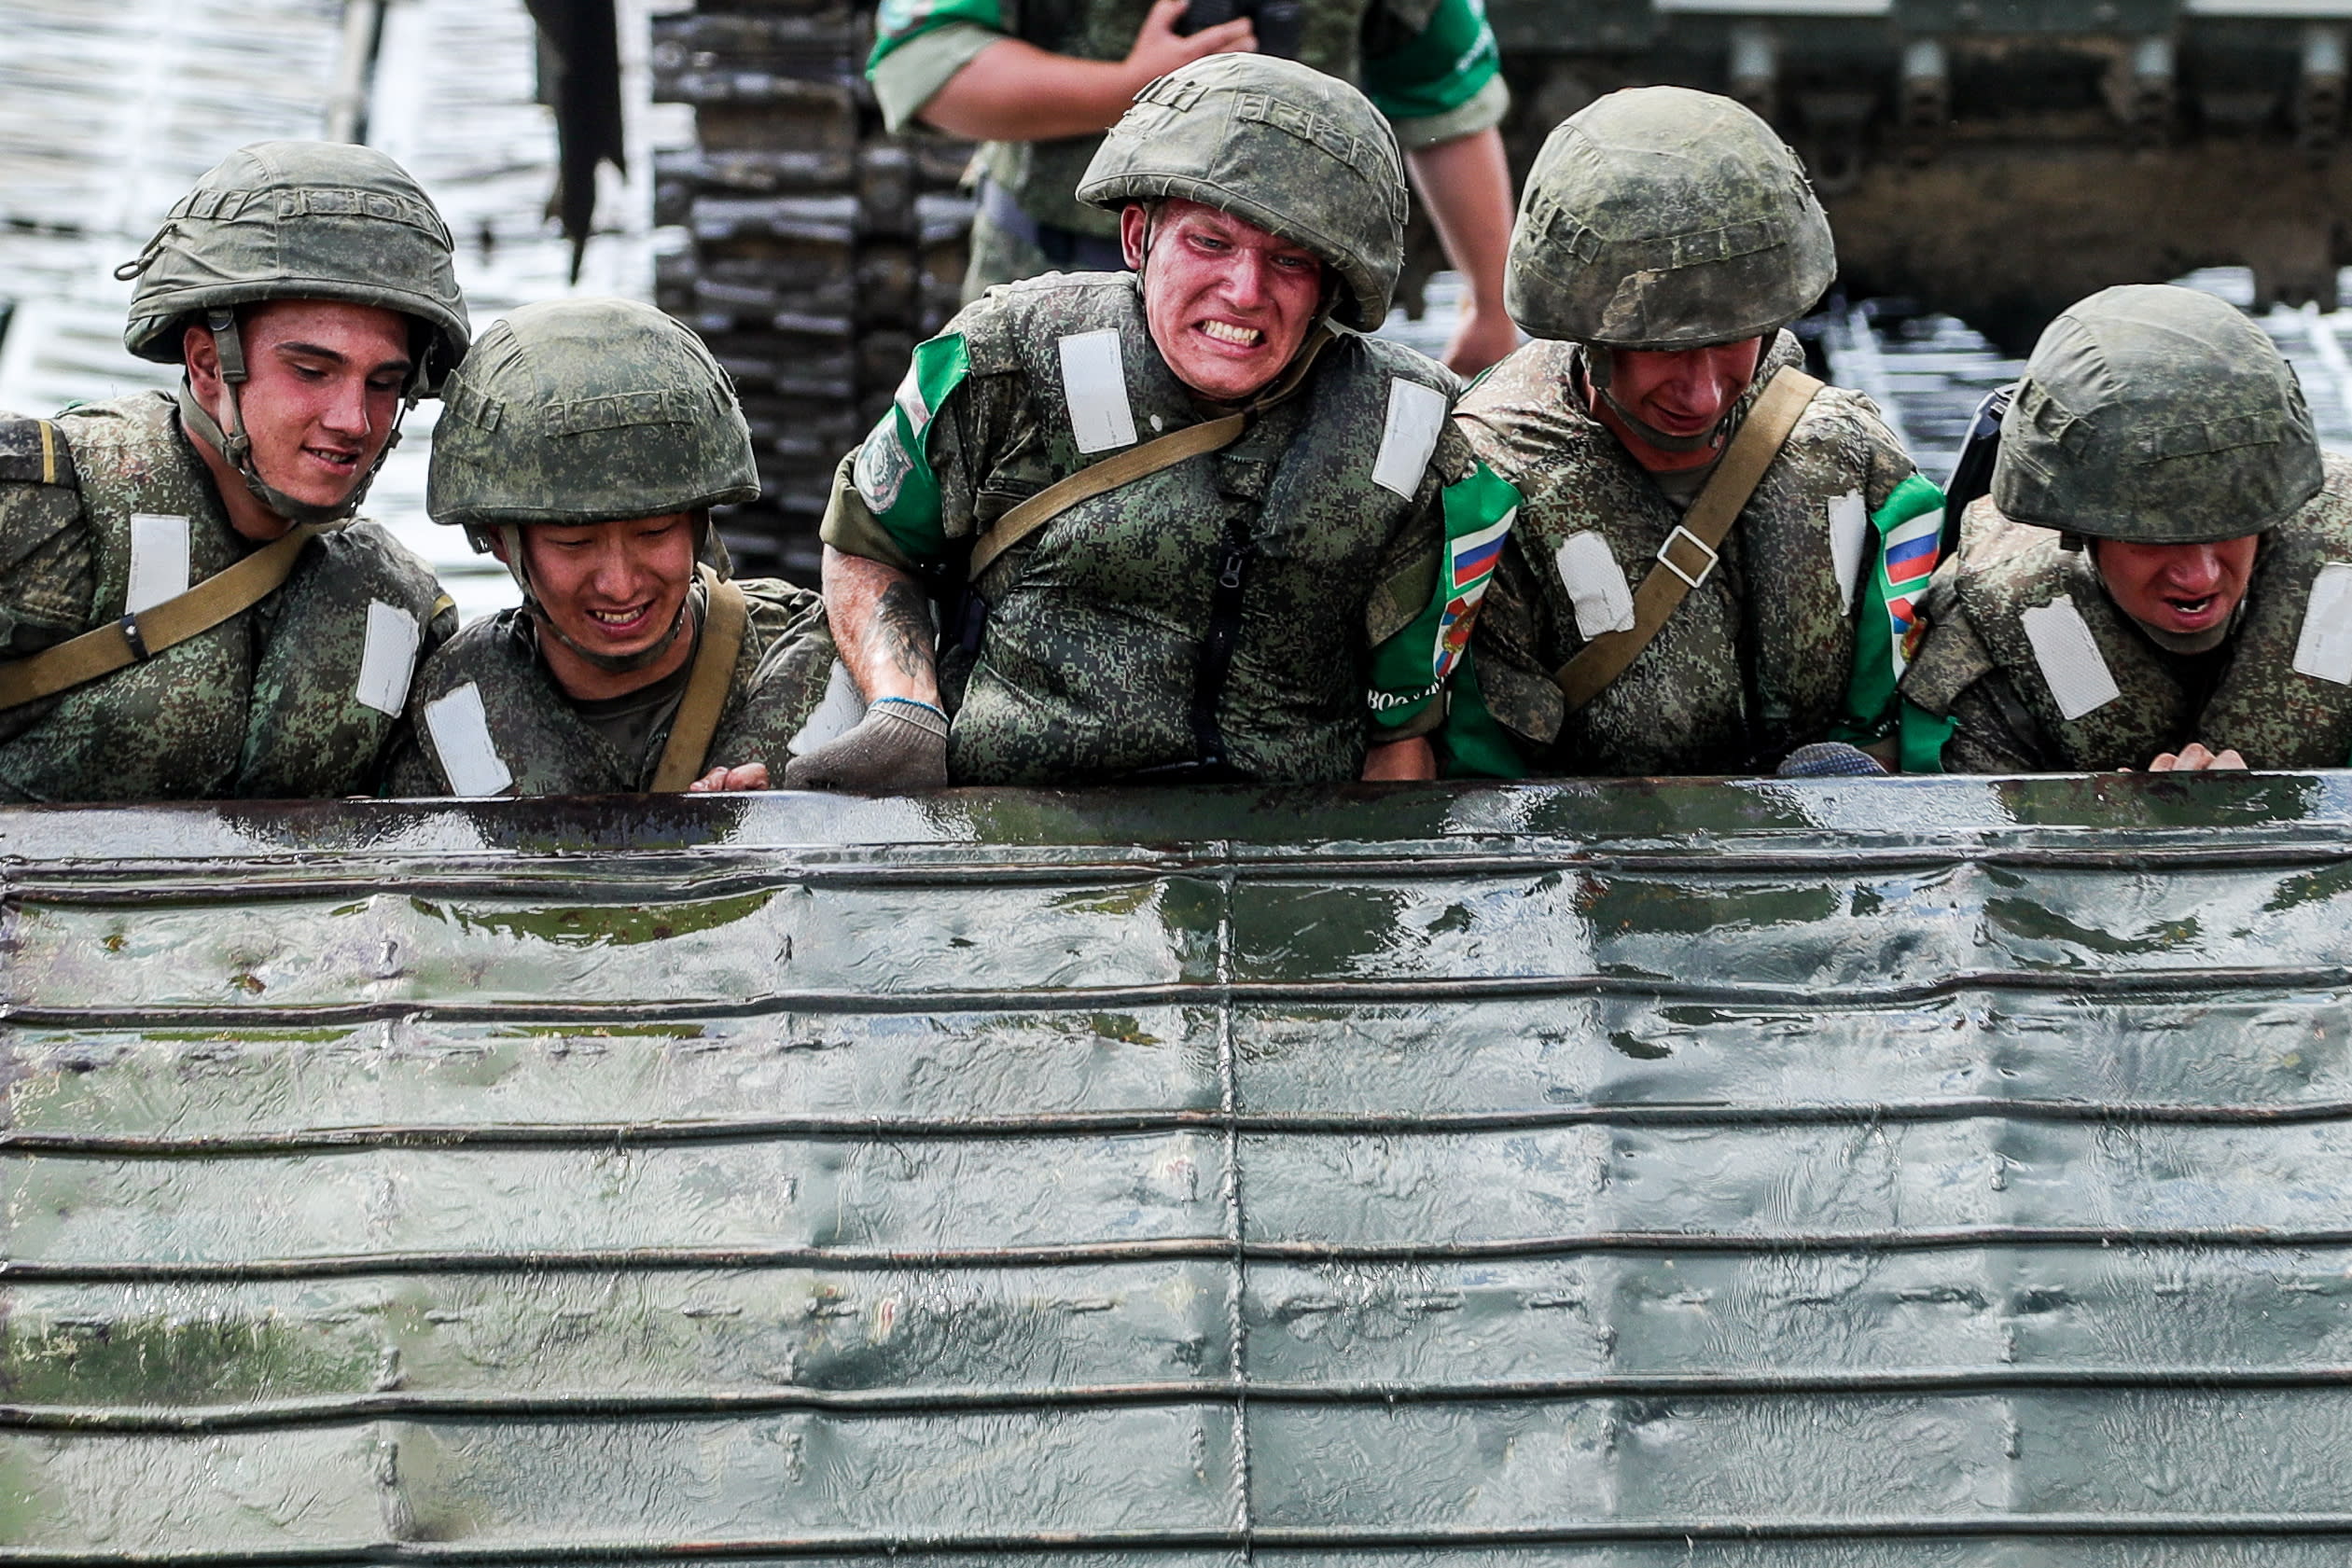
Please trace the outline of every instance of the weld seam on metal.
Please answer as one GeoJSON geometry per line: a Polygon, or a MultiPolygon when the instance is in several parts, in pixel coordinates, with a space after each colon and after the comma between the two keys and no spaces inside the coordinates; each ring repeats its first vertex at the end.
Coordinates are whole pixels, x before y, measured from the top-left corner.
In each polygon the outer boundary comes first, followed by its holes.
{"type": "Polygon", "coordinates": [[[1553,1130],[1593,1125],[1633,1128],[1898,1127],[1983,1120],[2095,1125],[2216,1127],[2317,1125],[2352,1119],[2352,1100],[2264,1105],[1953,1098],[1928,1101],[1774,1105],[1707,1103],[1563,1105],[1535,1109],[1403,1115],[1176,1110],[1081,1112],[981,1118],[785,1117],[659,1123],[377,1125],[166,1137],[0,1130],[0,1156],[165,1159],[438,1148],[576,1148],[604,1151],[620,1147],[793,1140],[833,1143],[1011,1140],[1210,1131],[1261,1136],[1459,1135],[1553,1130]]]}
{"type": "MultiPolygon", "coordinates": [[[[542,1422],[565,1417],[583,1422],[737,1418],[798,1411],[849,1417],[1036,1412],[1111,1408],[1208,1408],[1244,1401],[1273,1407],[1388,1408],[1400,1406],[1503,1406],[1651,1398],[1721,1401],[1772,1397],[1908,1397],[1935,1394],[1974,1398],[2004,1394],[2263,1391],[2319,1393],[2352,1387],[2352,1367],[2249,1368],[2228,1367],[2003,1367],[1977,1368],[1600,1374],[1583,1378],[1443,1384],[1268,1382],[1246,1379],[1021,1389],[762,1390],[715,1394],[472,1395],[395,1392],[189,1408],[0,1405],[0,1430],[158,1435],[324,1427],[382,1420],[542,1422]]],[[[1234,1526],[1247,1536],[1251,1519],[1243,1514],[1234,1526]]]]}
{"type": "MultiPolygon", "coordinates": [[[[131,1262],[0,1259],[0,1282],[80,1283],[265,1280],[424,1274],[793,1268],[876,1270],[918,1268],[1002,1269],[1150,1261],[1226,1262],[1232,1252],[1227,1238],[1221,1235],[1172,1240],[926,1251],[837,1250],[810,1247],[400,1253],[221,1261],[131,1262]]],[[[1248,1261],[1289,1263],[1429,1263],[1656,1252],[1851,1254],[1902,1253],[2003,1246],[2274,1250],[2352,1248],[2352,1229],[2293,1231],[2258,1228],[2186,1228],[1982,1227],[1835,1233],[1611,1232],[1585,1236],[1518,1238],[1441,1244],[1248,1241],[1241,1248],[1248,1261]]]]}
{"type": "MultiPolygon", "coordinates": [[[[1673,1519],[1577,1521],[1508,1528],[1267,1526],[1257,1531],[1259,1547],[1284,1550],[1642,1544],[1678,1545],[1691,1541],[1821,1541],[2120,1538],[2206,1540],[2228,1536],[2330,1537],[2352,1535],[2352,1514],[2245,1513],[2189,1515],[2053,1513],[2011,1516],[1866,1516],[1775,1519],[1673,1519]]],[[[0,1562],[22,1568],[90,1568],[98,1564],[394,1564],[411,1562],[488,1565],[540,1562],[726,1561],[755,1558],[842,1558],[851,1553],[919,1565],[925,1554],[1030,1554],[1065,1556],[1109,1550],[1166,1552],[1235,1547],[1242,1544],[1226,1531],[1039,1531],[989,1535],[909,1534],[745,1539],[724,1543],[649,1538],[629,1541],[521,1543],[502,1546],[407,1542],[301,1549],[173,1552],[167,1556],[121,1551],[65,1552],[0,1548],[0,1562]]]]}
{"type": "Polygon", "coordinates": [[[689,902],[814,886],[954,890],[973,886],[1101,886],[1202,877],[1231,868],[1238,881],[1259,883],[1332,878],[1419,881],[1477,876],[1527,876],[1576,870],[1636,876],[1885,872],[1957,867],[2145,871],[2324,866],[2352,859],[2352,843],[2334,839],[2279,845],[2153,844],[2136,849],[2053,846],[1957,849],[1910,845],[1881,851],[1819,851],[1817,838],[1792,840],[1787,849],[1551,851],[1345,857],[1265,853],[1251,859],[1177,852],[1162,860],[976,861],[905,866],[789,863],[786,868],[717,871],[667,881],[591,871],[584,875],[515,875],[508,862],[486,861],[476,870],[425,874],[389,884],[383,875],[304,877],[299,871],[240,881],[211,875],[174,885],[167,881],[185,861],[104,862],[85,870],[72,862],[47,862],[8,881],[11,893],[21,897],[106,907],[350,896],[394,892],[402,896],[594,899],[603,891],[622,903],[689,902]]]}
{"type": "Polygon", "coordinates": [[[1233,1450],[1231,1479],[1233,1496],[1233,1525],[1240,1534],[1243,1561],[1253,1561],[1252,1533],[1255,1519],[1248,1391],[1249,1375],[1246,1297],[1248,1272],[1240,1124],[1241,1100],[1232,980],[1235,882],[1230,871],[1221,881],[1217,937],[1217,974],[1222,994],[1218,1007],[1219,1113],[1225,1124],[1226,1167],[1224,1176],[1227,1218],[1232,1242],[1227,1308],[1229,1344],[1232,1375],[1233,1450]]]}
{"type": "MultiPolygon", "coordinates": [[[[711,999],[663,1004],[379,1002],[278,1006],[225,1005],[108,1008],[11,1005],[0,1007],[0,1023],[39,1028],[218,1028],[230,1020],[247,1030],[397,1021],[570,1025],[707,1021],[793,1012],[891,1015],[1090,1011],[1117,1006],[1217,1006],[1229,990],[1234,1006],[1417,1005],[1612,995],[1686,1005],[1818,1007],[1819,992],[1811,986],[1703,986],[1661,976],[1609,976],[1449,978],[1349,981],[1233,981],[1228,987],[1197,981],[1087,989],[873,994],[850,992],[772,992],[741,1000],[711,999]]],[[[2352,986],[2352,965],[2332,964],[2283,967],[2184,967],[2116,975],[2066,971],[1970,971],[1925,982],[1874,987],[1841,984],[1837,1012],[1913,1006],[1976,992],[2011,992],[2096,997],[2345,989],[2352,986]]]]}

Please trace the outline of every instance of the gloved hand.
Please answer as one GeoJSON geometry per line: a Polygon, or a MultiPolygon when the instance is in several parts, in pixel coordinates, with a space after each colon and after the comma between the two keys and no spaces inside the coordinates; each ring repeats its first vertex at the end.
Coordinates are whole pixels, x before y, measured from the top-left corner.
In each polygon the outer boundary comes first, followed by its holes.
{"type": "Polygon", "coordinates": [[[1886,774],[1887,770],[1878,760],[1860,749],[1844,742],[1822,742],[1799,747],[1786,757],[1776,770],[1779,777],[1867,776],[1886,774]]]}
{"type": "Polygon", "coordinates": [[[858,789],[908,791],[941,787],[948,784],[947,760],[948,719],[939,708],[911,699],[884,697],[870,704],[863,720],[845,733],[793,759],[785,767],[784,784],[788,789],[858,789]]]}

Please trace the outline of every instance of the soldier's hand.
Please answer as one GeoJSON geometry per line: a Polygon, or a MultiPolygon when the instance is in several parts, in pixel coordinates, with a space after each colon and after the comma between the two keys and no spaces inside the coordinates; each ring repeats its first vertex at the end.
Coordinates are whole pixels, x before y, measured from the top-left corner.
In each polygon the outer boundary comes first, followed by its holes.
{"type": "Polygon", "coordinates": [[[1437,777],[1437,764],[1433,747],[1426,737],[1415,737],[1405,740],[1373,744],[1369,748],[1361,777],[1364,781],[1411,781],[1432,780],[1437,777]]]}
{"type": "Polygon", "coordinates": [[[910,699],[885,698],[873,701],[862,721],[845,733],[786,763],[784,784],[791,789],[915,790],[941,787],[948,783],[947,762],[948,720],[939,708],[910,699]]]}
{"type": "Polygon", "coordinates": [[[1482,311],[1472,308],[1464,310],[1453,338],[1441,357],[1448,368],[1466,379],[1472,379],[1514,351],[1521,344],[1517,326],[1501,311],[1482,311]]]}
{"type": "Polygon", "coordinates": [[[2192,742],[2177,754],[2167,753],[2157,756],[2150,765],[2150,771],[2192,770],[2245,770],[2248,766],[2234,748],[2215,754],[2202,742],[2192,742]]]}
{"type": "Polygon", "coordinates": [[[1187,37],[1175,32],[1190,0],[1157,0],[1147,16],[1125,62],[1135,76],[1137,88],[1194,60],[1218,52],[1257,52],[1253,22],[1246,17],[1208,27],[1187,37]]]}
{"type": "Polygon", "coordinates": [[[688,785],[688,791],[697,793],[764,790],[771,787],[770,774],[766,764],[758,761],[731,768],[724,766],[716,767],[688,785]]]}

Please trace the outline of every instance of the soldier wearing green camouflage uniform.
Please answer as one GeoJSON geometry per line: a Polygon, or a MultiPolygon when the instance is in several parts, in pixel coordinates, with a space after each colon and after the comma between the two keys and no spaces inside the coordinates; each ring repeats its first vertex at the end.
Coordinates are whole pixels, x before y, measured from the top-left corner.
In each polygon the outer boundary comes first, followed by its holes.
{"type": "Polygon", "coordinates": [[[1466,395],[1455,419],[1479,456],[1526,497],[1456,692],[1446,741],[1454,771],[1484,774],[1627,775],[1735,773],[1769,768],[1794,747],[1826,739],[1877,742],[1893,728],[1894,650],[1880,559],[1883,539],[1939,508],[1941,500],[1864,396],[1832,388],[1819,392],[1773,461],[1710,566],[1691,557],[1701,579],[1631,664],[1580,711],[1569,713],[1555,675],[1594,636],[1634,628],[1633,594],[1676,534],[1712,467],[1653,473],[1595,412],[1602,401],[1657,450],[1721,451],[1774,372],[1802,360],[1785,325],[1814,305],[1835,273],[1830,229],[1796,159],[1761,119],[1732,101],[1677,88],[1647,88],[1605,96],[1554,131],[1527,182],[1510,251],[1510,311],[1536,340],[1507,360],[1466,395]],[[1752,382],[1713,431],[1686,438],[1650,428],[1611,398],[1612,367],[1624,351],[1681,352],[1763,340],[1752,382]]]}
{"type": "MultiPolygon", "coordinates": [[[[1458,384],[1443,368],[1407,349],[1343,330],[1382,321],[1397,274],[1406,198],[1394,137],[1360,92],[1288,61],[1223,54],[1155,82],[1106,141],[1082,187],[1088,200],[1117,210],[1134,204],[1143,272],[1045,277],[995,290],[918,350],[895,407],[842,466],[824,527],[836,635],[853,643],[834,585],[840,560],[946,586],[961,580],[971,544],[1028,496],[1141,443],[1235,412],[1179,379],[1146,315],[1189,261],[1171,243],[1154,251],[1156,214],[1195,202],[1320,267],[1320,314],[1294,356],[1246,400],[1240,438],[1072,506],[989,564],[973,585],[986,618],[959,647],[953,624],[939,685],[953,716],[942,760],[957,783],[1052,784],[1184,775],[1293,783],[1355,779],[1371,749],[1418,739],[1439,723],[1442,686],[1472,622],[1515,494],[1478,465],[1444,418],[1458,384]]],[[[909,727],[944,728],[895,698],[827,755],[795,762],[789,781],[876,786],[935,775],[940,766],[909,727]]]]}
{"type": "Polygon", "coordinates": [[[2058,318],[2041,338],[2002,425],[1990,493],[1969,508],[1961,554],[1940,571],[1923,606],[1928,628],[1903,681],[1907,764],[1973,773],[2170,767],[2175,754],[2234,752],[2254,768],[2343,767],[2352,756],[2352,463],[2321,454],[2300,384],[2267,336],[2234,308],[2197,290],[2132,285],[2096,294],[2058,318]],[[2252,561],[2236,603],[2200,606],[2210,629],[2174,630],[2139,617],[2117,601],[2118,546],[2200,554],[2242,541],[2252,561]]]}
{"type": "Polygon", "coordinates": [[[221,387],[217,420],[185,381],[178,396],[149,393],[75,409],[49,422],[0,416],[0,634],[16,664],[98,628],[125,644],[128,666],[0,711],[0,799],[47,800],[333,797],[374,788],[380,754],[398,719],[417,657],[451,633],[456,621],[429,567],[372,523],[348,522],[397,429],[352,437],[361,457],[347,493],[332,506],[295,500],[256,456],[251,433],[270,427],[277,366],[245,363],[250,312],[291,301],[389,310],[409,324],[398,402],[432,395],[466,351],[468,329],[445,226],[428,198],[397,164],[372,150],[337,144],[266,143],[241,149],[205,174],[123,275],[137,278],[125,343],[139,357],[179,364],[192,326],[208,332],[221,387]],[[326,529],[300,546],[289,576],[257,604],[174,645],[149,648],[138,620],[300,524],[326,529]],[[251,496],[225,497],[216,475],[233,471],[251,496]]]}
{"type": "MultiPolygon", "coordinates": [[[[434,446],[427,506],[437,523],[463,527],[478,549],[497,548],[525,593],[524,604],[473,622],[424,664],[411,701],[411,730],[394,761],[392,793],[412,796],[627,793],[651,788],[695,664],[690,655],[673,672],[629,680],[708,628],[714,582],[726,576],[724,548],[709,526],[709,506],[753,500],[759,493],[750,434],[730,382],[693,332],[651,307],[618,299],[575,299],[524,306],[491,326],[449,387],[434,446]],[[577,645],[573,651],[628,690],[591,700],[570,693],[546,654],[546,639],[565,637],[528,567],[523,532],[688,514],[706,579],[679,550],[681,601],[667,635],[641,652],[619,658],[577,645]]],[[[715,729],[696,775],[781,763],[824,706],[836,661],[817,595],[777,579],[738,582],[748,616],[715,729]]]]}
{"type": "Polygon", "coordinates": [[[1497,130],[1510,102],[1481,0],[1289,0],[1219,10],[1236,19],[1177,35],[1185,0],[884,0],[867,72],[887,127],[898,132],[921,117],[984,140],[979,162],[983,171],[964,298],[969,303],[991,285],[1051,271],[1120,270],[1116,219],[1077,194],[1106,127],[1148,81],[1214,51],[1251,49],[1295,61],[1363,88],[1395,129],[1456,268],[1469,279],[1468,319],[1456,347],[1484,368],[1515,342],[1499,297],[1499,265],[1511,198],[1497,130]],[[995,113],[938,118],[953,91],[994,64],[975,61],[1009,40],[1038,51],[996,65],[1013,104],[995,113]]]}

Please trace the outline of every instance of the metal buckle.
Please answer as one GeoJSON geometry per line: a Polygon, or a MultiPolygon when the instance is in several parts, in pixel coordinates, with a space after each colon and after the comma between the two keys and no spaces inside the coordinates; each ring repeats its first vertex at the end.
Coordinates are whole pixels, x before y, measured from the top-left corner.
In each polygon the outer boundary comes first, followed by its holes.
{"type": "Polygon", "coordinates": [[[1719,554],[1678,523],[1656,553],[1655,560],[1682,580],[1690,590],[1697,590],[1711,574],[1719,560],[1719,554]],[[1685,572],[1670,556],[1677,538],[1683,539],[1705,557],[1705,563],[1695,577],[1685,572]]]}

